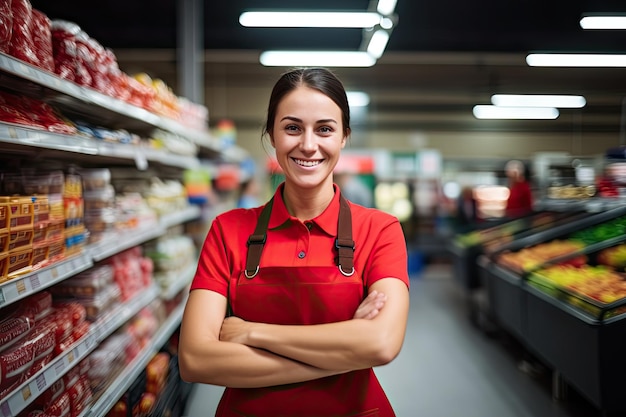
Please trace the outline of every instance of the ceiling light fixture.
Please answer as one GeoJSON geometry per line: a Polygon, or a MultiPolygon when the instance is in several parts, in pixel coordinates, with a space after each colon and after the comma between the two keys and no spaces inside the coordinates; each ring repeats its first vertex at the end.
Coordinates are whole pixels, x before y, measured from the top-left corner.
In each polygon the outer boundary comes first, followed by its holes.
{"type": "Polygon", "coordinates": [[[575,95],[529,95],[507,94],[495,94],[491,96],[491,103],[496,106],[507,107],[545,107],[568,108],[581,108],[586,105],[586,101],[583,96],[575,95]]]}
{"type": "Polygon", "coordinates": [[[376,59],[367,52],[359,51],[266,51],[261,53],[260,58],[261,64],[265,66],[317,66],[340,67],[371,67],[376,63],[376,59]]]}
{"type": "Polygon", "coordinates": [[[373,33],[367,47],[367,52],[375,58],[378,59],[382,56],[387,44],[389,38],[389,34],[386,30],[380,29],[373,33]]]}
{"type": "Polygon", "coordinates": [[[379,24],[382,17],[377,13],[371,12],[273,12],[250,11],[242,13],[239,18],[240,25],[247,27],[301,27],[342,28],[371,28],[379,24]]]}
{"type": "Polygon", "coordinates": [[[580,19],[580,24],[581,28],[586,29],[595,29],[604,30],[609,29],[622,30],[626,29],[626,16],[586,16],[580,19]]]}
{"type": "Polygon", "coordinates": [[[391,15],[394,11],[396,6],[397,0],[379,0],[377,6],[377,12],[384,16],[388,16],[391,15]]]}
{"type": "Polygon", "coordinates": [[[559,115],[558,109],[551,107],[504,107],[489,105],[476,105],[473,109],[474,116],[478,119],[556,119],[559,115]]]}
{"type": "Polygon", "coordinates": [[[548,67],[626,67],[626,55],[612,54],[538,54],[530,54],[526,57],[526,61],[529,66],[548,67]]]}

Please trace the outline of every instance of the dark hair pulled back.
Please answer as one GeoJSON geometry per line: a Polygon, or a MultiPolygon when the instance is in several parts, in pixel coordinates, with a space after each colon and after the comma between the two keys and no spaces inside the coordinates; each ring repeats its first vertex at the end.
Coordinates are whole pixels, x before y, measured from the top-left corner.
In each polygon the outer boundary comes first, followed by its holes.
{"type": "Polygon", "coordinates": [[[263,136],[272,134],[277,108],[283,97],[295,89],[302,86],[314,89],[322,93],[331,99],[341,109],[342,115],[343,135],[348,136],[350,132],[350,112],[346,92],[342,82],[328,69],[314,67],[316,68],[305,68],[295,69],[285,73],[281,76],[274,86],[270,97],[267,114],[267,118],[263,130],[263,136]]]}

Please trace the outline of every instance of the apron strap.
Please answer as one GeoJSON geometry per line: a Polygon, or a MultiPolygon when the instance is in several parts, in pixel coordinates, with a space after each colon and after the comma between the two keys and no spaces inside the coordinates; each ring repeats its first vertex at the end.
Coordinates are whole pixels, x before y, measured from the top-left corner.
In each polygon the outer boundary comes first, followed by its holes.
{"type": "Polygon", "coordinates": [[[247,244],[248,249],[245,274],[246,278],[251,279],[258,273],[262,251],[267,237],[267,231],[272,208],[273,202],[273,197],[264,207],[259,217],[254,233],[249,236],[247,244]]]}
{"type": "MultiPolygon", "coordinates": [[[[341,273],[346,276],[351,276],[355,272],[353,260],[355,244],[352,238],[352,221],[351,212],[347,200],[340,194],[340,204],[338,224],[338,236],[335,241],[335,245],[337,252],[336,263],[341,273]]],[[[262,251],[267,237],[267,231],[273,203],[273,197],[263,209],[259,217],[254,233],[249,236],[247,244],[248,248],[245,273],[246,278],[251,279],[258,273],[262,251]]]]}
{"type": "Polygon", "coordinates": [[[351,211],[349,207],[348,202],[341,194],[340,196],[340,204],[338,224],[338,236],[335,242],[335,246],[337,249],[337,265],[341,273],[346,276],[350,276],[355,273],[353,261],[355,243],[352,237],[352,222],[351,211]]]}

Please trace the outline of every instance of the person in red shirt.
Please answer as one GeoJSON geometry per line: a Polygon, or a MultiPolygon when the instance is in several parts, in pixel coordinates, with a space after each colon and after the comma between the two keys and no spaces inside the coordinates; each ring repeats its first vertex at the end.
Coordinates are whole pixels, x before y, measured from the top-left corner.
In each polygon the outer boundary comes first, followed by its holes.
{"type": "Polygon", "coordinates": [[[345,90],[340,80],[329,69],[307,68],[284,73],[274,86],[270,98],[264,135],[268,137],[285,176],[271,200],[261,207],[230,210],[216,217],[204,242],[181,324],[179,351],[180,374],[185,381],[226,386],[216,412],[217,417],[253,416],[257,417],[396,416],[372,368],[391,362],[400,352],[405,335],[409,305],[409,285],[406,244],[400,224],[395,217],[378,210],[357,205],[346,200],[333,180],[333,171],[350,134],[350,114],[345,90]]]}
{"type": "Polygon", "coordinates": [[[533,197],[531,188],[525,174],[525,166],[520,160],[510,160],[505,167],[505,171],[508,178],[508,185],[510,193],[507,201],[505,213],[506,217],[515,218],[530,214],[533,210],[533,197]]]}

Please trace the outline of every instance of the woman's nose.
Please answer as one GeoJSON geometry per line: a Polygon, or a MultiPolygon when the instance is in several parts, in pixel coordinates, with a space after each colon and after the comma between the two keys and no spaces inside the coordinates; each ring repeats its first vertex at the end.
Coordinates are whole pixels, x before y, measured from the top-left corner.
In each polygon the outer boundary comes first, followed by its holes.
{"type": "Polygon", "coordinates": [[[314,132],[310,131],[306,130],[303,135],[300,143],[301,149],[308,151],[312,151],[316,150],[317,144],[317,140],[315,135],[314,132]]]}

